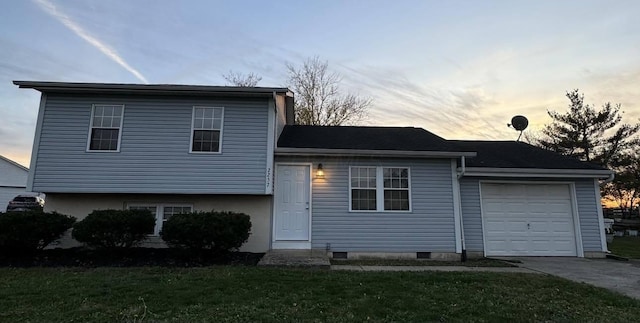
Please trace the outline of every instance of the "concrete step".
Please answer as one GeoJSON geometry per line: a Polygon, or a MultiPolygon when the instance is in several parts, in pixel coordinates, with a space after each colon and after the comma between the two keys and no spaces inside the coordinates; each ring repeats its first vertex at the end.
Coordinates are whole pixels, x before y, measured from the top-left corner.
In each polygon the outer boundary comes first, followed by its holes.
{"type": "Polygon", "coordinates": [[[280,249],[278,250],[271,250],[266,253],[259,262],[257,266],[283,267],[330,269],[331,265],[325,250],[309,250],[287,249],[280,249]]]}

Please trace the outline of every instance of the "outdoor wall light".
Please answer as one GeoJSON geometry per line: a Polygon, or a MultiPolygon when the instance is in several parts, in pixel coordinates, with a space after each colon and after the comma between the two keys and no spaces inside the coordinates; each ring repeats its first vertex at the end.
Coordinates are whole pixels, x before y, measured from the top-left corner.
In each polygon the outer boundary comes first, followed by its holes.
{"type": "Polygon", "coordinates": [[[322,163],[319,163],[317,169],[316,174],[316,178],[324,179],[324,172],[322,163]]]}

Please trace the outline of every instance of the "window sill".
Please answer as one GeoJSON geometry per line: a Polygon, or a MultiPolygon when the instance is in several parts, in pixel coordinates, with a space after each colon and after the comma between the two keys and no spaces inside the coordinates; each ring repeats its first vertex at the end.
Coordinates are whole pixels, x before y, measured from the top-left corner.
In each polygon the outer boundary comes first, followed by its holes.
{"type": "Polygon", "coordinates": [[[413,211],[411,210],[349,210],[349,213],[413,213],[413,211]]]}
{"type": "Polygon", "coordinates": [[[222,152],[221,151],[215,152],[208,152],[194,151],[190,151],[189,154],[194,154],[211,155],[215,155],[222,154],[222,152]]]}

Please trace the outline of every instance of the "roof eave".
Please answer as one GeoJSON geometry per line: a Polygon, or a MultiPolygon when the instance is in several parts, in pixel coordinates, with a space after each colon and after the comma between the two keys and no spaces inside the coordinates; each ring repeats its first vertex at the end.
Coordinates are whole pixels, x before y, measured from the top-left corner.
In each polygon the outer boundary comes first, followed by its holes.
{"type": "Polygon", "coordinates": [[[390,157],[419,158],[445,158],[468,157],[472,157],[476,156],[476,152],[459,152],[437,151],[416,151],[394,150],[378,150],[356,149],[337,149],[315,148],[276,148],[275,153],[276,156],[329,156],[333,157],[340,156],[367,156],[390,157]]]}
{"type": "Polygon", "coordinates": [[[276,93],[292,96],[293,94],[288,88],[275,88],[261,87],[257,88],[241,87],[206,86],[200,85],[154,85],[132,84],[94,83],[77,83],[55,82],[21,81],[14,81],[12,82],[20,88],[26,88],[33,89],[43,92],[87,93],[106,93],[129,94],[179,95],[215,95],[238,96],[263,97],[269,97],[276,93]]]}
{"type": "MultiPolygon", "coordinates": [[[[463,176],[490,177],[531,177],[554,178],[603,178],[610,178],[614,173],[613,171],[604,169],[600,170],[592,169],[554,169],[532,168],[502,168],[480,167],[465,167],[463,176]]],[[[462,168],[458,168],[458,172],[462,172],[462,168]]]]}

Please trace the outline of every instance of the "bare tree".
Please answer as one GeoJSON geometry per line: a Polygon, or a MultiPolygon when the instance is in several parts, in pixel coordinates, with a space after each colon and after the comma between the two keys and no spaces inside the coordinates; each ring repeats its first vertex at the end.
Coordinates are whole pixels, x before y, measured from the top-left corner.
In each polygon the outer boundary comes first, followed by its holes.
{"type": "Polygon", "coordinates": [[[239,73],[231,70],[226,74],[222,75],[225,80],[232,86],[245,87],[255,87],[262,79],[262,77],[258,75],[253,73],[245,74],[239,73]]]}
{"type": "Polygon", "coordinates": [[[531,145],[537,145],[537,143],[541,140],[542,136],[542,135],[540,131],[533,130],[529,130],[525,132],[524,131],[522,137],[522,141],[531,145]]]}
{"type": "Polygon", "coordinates": [[[334,126],[352,124],[356,124],[364,119],[372,102],[370,98],[364,98],[354,94],[340,92],[341,77],[338,73],[329,71],[328,61],[322,61],[317,57],[306,59],[301,66],[295,66],[289,63],[285,64],[288,71],[288,86],[296,93],[295,108],[295,118],[297,124],[308,125],[323,125],[334,126]]]}

